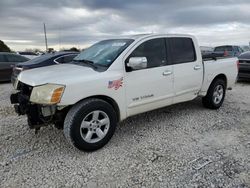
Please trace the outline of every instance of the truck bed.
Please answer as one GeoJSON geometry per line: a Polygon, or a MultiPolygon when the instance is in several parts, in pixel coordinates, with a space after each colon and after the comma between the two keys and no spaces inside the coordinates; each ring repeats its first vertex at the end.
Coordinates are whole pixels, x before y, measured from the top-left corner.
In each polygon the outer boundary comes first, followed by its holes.
{"type": "Polygon", "coordinates": [[[204,75],[202,88],[200,92],[200,95],[205,96],[208,89],[212,81],[215,77],[219,75],[223,75],[226,76],[227,82],[227,88],[232,88],[236,81],[238,73],[237,64],[238,59],[234,57],[221,57],[219,58],[213,59],[209,58],[203,59],[204,75]]]}

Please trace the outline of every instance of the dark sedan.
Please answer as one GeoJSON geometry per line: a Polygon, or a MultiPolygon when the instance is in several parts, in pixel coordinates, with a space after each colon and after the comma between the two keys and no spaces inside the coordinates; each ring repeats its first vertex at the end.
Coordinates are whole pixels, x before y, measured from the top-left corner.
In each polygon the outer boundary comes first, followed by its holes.
{"type": "Polygon", "coordinates": [[[18,63],[28,61],[29,59],[23,56],[17,54],[5,52],[0,52],[0,81],[9,81],[11,80],[11,76],[13,67],[14,66],[18,63]]]}
{"type": "Polygon", "coordinates": [[[57,52],[55,53],[51,53],[42,55],[38,57],[28,61],[24,63],[20,63],[16,65],[13,69],[13,73],[11,78],[11,82],[14,83],[16,79],[20,72],[26,70],[36,68],[53,65],[64,63],[67,63],[72,61],[74,57],[75,57],[80,53],[76,52],[57,52]]]}
{"type": "Polygon", "coordinates": [[[239,72],[238,77],[244,79],[250,79],[250,52],[244,52],[246,53],[242,53],[238,58],[239,58],[239,72]]]}

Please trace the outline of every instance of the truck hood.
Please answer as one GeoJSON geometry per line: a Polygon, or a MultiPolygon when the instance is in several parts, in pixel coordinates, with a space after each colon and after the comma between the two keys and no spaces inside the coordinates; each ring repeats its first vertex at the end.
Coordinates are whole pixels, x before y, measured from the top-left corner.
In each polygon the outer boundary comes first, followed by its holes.
{"type": "Polygon", "coordinates": [[[34,86],[50,83],[62,84],[64,85],[70,82],[74,81],[87,80],[87,79],[95,77],[100,74],[100,73],[94,70],[90,67],[83,66],[72,64],[59,64],[61,65],[56,65],[39,68],[24,71],[19,74],[18,79],[20,81],[29,85],[34,86]]]}

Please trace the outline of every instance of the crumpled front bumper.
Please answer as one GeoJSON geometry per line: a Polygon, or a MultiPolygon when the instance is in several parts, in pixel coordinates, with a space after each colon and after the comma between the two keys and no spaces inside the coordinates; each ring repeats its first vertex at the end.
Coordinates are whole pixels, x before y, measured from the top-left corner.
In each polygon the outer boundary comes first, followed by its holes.
{"type": "Polygon", "coordinates": [[[37,131],[40,127],[50,125],[48,124],[60,125],[59,128],[60,128],[64,121],[68,108],[62,108],[58,110],[56,105],[52,105],[38,104],[30,102],[30,98],[33,88],[32,86],[26,84],[19,81],[16,86],[15,89],[17,90],[16,93],[11,94],[10,99],[12,105],[13,103],[16,113],[19,115],[27,115],[28,123],[28,124],[31,129],[36,129],[37,131]]]}
{"type": "Polygon", "coordinates": [[[28,118],[28,124],[31,129],[38,128],[44,125],[45,124],[41,111],[41,106],[36,104],[32,104],[30,103],[28,98],[20,93],[19,91],[18,93],[12,94],[10,97],[11,104],[14,104],[15,112],[19,115],[24,115],[26,114],[28,118]]]}

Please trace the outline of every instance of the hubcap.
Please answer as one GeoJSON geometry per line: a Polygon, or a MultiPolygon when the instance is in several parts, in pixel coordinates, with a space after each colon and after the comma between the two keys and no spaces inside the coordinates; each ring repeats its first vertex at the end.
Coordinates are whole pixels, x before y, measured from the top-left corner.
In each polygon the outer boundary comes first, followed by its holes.
{"type": "Polygon", "coordinates": [[[88,114],[83,120],[80,127],[80,133],[83,140],[89,143],[95,143],[103,139],[106,135],[109,129],[110,125],[110,120],[108,116],[105,112],[98,110],[97,110],[88,114]]]}
{"type": "Polygon", "coordinates": [[[215,104],[219,104],[220,103],[222,99],[224,94],[224,90],[222,85],[217,85],[214,90],[213,96],[213,100],[215,104]]]}

